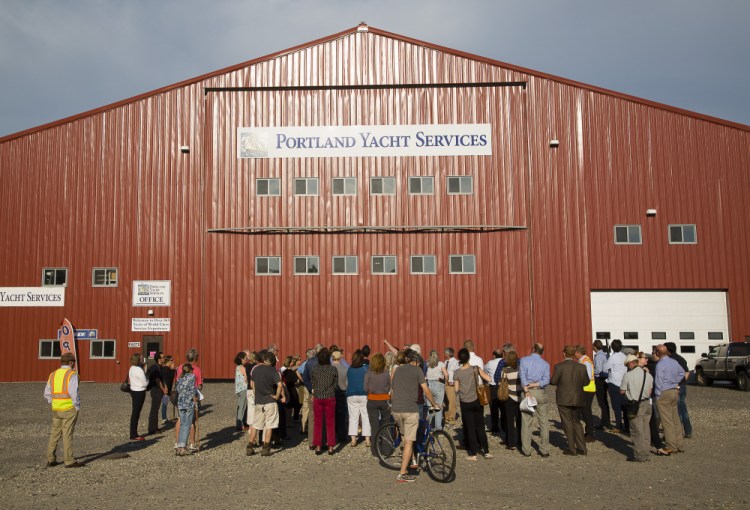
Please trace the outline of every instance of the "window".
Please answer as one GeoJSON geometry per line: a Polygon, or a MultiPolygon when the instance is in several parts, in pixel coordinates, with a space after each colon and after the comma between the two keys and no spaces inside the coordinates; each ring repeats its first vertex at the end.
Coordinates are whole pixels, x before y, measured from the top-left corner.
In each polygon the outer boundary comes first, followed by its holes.
{"type": "Polygon", "coordinates": [[[39,340],[39,352],[38,359],[59,359],[61,355],[61,351],[59,341],[55,340],[39,340]]]}
{"type": "Polygon", "coordinates": [[[603,340],[608,340],[612,337],[611,336],[610,332],[596,332],[596,339],[603,340]]]}
{"type": "Polygon", "coordinates": [[[679,335],[679,339],[682,340],[694,340],[695,336],[694,332],[680,332],[679,335]]]}
{"type": "Polygon", "coordinates": [[[615,225],[614,230],[615,240],[615,244],[642,244],[641,237],[641,225],[615,225]]]}
{"type": "Polygon", "coordinates": [[[434,195],[434,178],[431,176],[427,176],[425,177],[409,177],[409,193],[417,195],[434,195]]]}
{"type": "Polygon", "coordinates": [[[638,332],[624,332],[624,340],[637,340],[638,338],[638,332]]]}
{"type": "Polygon", "coordinates": [[[111,359],[115,358],[115,340],[90,340],[90,359],[111,359]]]}
{"type": "Polygon", "coordinates": [[[696,226],[693,224],[686,224],[682,225],[669,225],[668,229],[669,233],[669,244],[697,244],[696,231],[696,226]]]}
{"type": "Polygon", "coordinates": [[[411,256],[410,262],[411,274],[436,274],[436,257],[433,255],[417,255],[415,256],[411,256]]]}
{"type": "Polygon", "coordinates": [[[358,274],[358,258],[355,256],[334,256],[332,259],[333,275],[354,275],[358,274]]]}
{"type": "Polygon", "coordinates": [[[320,271],[319,256],[298,256],[294,258],[294,274],[299,275],[318,275],[320,271]]]}
{"type": "Polygon", "coordinates": [[[708,332],[708,339],[711,340],[722,340],[724,339],[723,332],[708,332]]]}
{"type": "Polygon", "coordinates": [[[67,286],[67,268],[44,268],[42,271],[42,286],[67,286]]]}
{"type": "Polygon", "coordinates": [[[683,353],[693,354],[697,351],[696,350],[695,346],[681,345],[680,348],[680,353],[685,354],[683,353]]]}
{"type": "Polygon", "coordinates": [[[92,268],[92,287],[118,287],[118,268],[92,268]]]}
{"type": "Polygon", "coordinates": [[[449,195],[454,194],[473,194],[473,176],[447,176],[447,189],[449,195]]]}
{"type": "Polygon", "coordinates": [[[652,340],[666,340],[666,332],[652,332],[651,336],[652,338],[652,340]]]}
{"type": "Polygon", "coordinates": [[[332,178],[332,185],[333,195],[356,195],[357,191],[357,178],[353,177],[347,177],[343,178],[332,178]]]}
{"type": "Polygon", "coordinates": [[[372,267],[371,270],[372,274],[397,274],[397,261],[396,256],[373,256],[371,260],[372,267]]]}
{"type": "Polygon", "coordinates": [[[374,177],[370,179],[370,195],[395,195],[396,191],[396,182],[394,177],[374,177]]]}
{"type": "Polygon", "coordinates": [[[294,179],[294,191],[295,195],[308,196],[315,196],[319,194],[318,178],[314,178],[300,178],[294,179]]]}
{"type": "Polygon", "coordinates": [[[280,196],[280,180],[277,178],[257,178],[256,181],[256,196],[280,196]]]}
{"type": "Polygon", "coordinates": [[[264,256],[262,257],[256,257],[255,261],[256,263],[256,275],[281,275],[281,257],[271,256],[264,256]]]}
{"type": "Polygon", "coordinates": [[[450,274],[473,274],[476,272],[475,263],[475,255],[451,255],[449,258],[450,274]]]}

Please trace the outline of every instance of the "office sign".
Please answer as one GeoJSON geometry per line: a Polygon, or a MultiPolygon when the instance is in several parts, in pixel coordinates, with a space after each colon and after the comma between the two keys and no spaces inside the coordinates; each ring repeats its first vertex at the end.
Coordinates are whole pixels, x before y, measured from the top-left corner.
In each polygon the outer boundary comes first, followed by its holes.
{"type": "Polygon", "coordinates": [[[65,287],[0,287],[0,307],[63,307],[65,304],[65,287]]]}
{"type": "Polygon", "coordinates": [[[491,124],[431,124],[427,125],[321,126],[297,127],[238,127],[238,158],[270,158],[388,156],[472,156],[491,155],[491,124]]]}
{"type": "Polygon", "coordinates": [[[163,306],[170,306],[171,302],[171,281],[133,281],[133,285],[132,306],[139,306],[152,307],[163,306]]]}

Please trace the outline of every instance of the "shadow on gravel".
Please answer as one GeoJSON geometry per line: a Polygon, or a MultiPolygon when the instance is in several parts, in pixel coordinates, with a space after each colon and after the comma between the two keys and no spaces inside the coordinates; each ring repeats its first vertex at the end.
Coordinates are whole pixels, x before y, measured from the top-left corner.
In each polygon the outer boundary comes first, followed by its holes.
{"type": "Polygon", "coordinates": [[[130,453],[142,450],[156,443],[158,439],[155,438],[140,442],[129,441],[114,447],[110,451],[99,453],[93,453],[81,456],[77,459],[81,462],[87,464],[101,460],[110,460],[128,458],[130,453]]]}
{"type": "Polygon", "coordinates": [[[619,453],[626,457],[630,457],[633,451],[629,437],[627,436],[616,434],[609,432],[602,432],[597,435],[597,439],[606,447],[619,453]]]}
{"type": "MultiPolygon", "coordinates": [[[[241,434],[231,425],[220,430],[209,433],[202,437],[200,443],[200,447],[201,451],[208,450],[219,447],[223,445],[228,444],[246,436],[246,434],[241,434]]],[[[200,414],[204,415],[203,410],[200,414]]],[[[246,441],[244,438],[243,443],[246,441]]]]}

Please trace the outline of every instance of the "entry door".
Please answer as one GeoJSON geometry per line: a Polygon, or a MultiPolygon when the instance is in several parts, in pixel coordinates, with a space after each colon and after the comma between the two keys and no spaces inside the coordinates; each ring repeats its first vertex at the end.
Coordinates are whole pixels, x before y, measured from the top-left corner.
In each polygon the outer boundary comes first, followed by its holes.
{"type": "Polygon", "coordinates": [[[142,342],[143,356],[147,361],[148,365],[152,364],[155,353],[163,350],[163,335],[143,335],[142,342]]]}
{"type": "Polygon", "coordinates": [[[726,292],[720,291],[591,291],[592,332],[595,337],[597,333],[608,332],[611,339],[621,339],[624,345],[645,352],[651,352],[653,346],[671,341],[676,344],[678,354],[684,357],[692,370],[701,354],[709,351],[709,346],[728,341],[729,337],[726,292]]]}

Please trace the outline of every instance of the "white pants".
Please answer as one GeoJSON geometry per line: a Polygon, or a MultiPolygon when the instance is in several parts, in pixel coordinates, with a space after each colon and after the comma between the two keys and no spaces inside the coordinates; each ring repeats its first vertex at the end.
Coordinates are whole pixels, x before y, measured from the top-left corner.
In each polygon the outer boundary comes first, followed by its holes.
{"type": "Polygon", "coordinates": [[[358,426],[361,418],[362,436],[365,437],[371,437],[371,428],[367,411],[367,396],[349,396],[347,399],[347,403],[349,419],[349,436],[358,436],[358,426]]]}
{"type": "Polygon", "coordinates": [[[248,388],[247,393],[247,422],[250,427],[252,427],[254,423],[255,417],[254,409],[255,407],[254,390],[248,388]]]}

